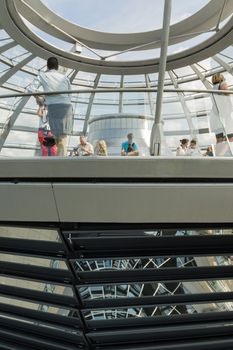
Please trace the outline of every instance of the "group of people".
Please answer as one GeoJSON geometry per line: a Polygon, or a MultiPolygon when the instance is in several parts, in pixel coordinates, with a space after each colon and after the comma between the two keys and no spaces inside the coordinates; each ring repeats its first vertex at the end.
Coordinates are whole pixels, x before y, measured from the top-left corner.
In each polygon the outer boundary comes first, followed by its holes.
{"type": "MultiPolygon", "coordinates": [[[[47,70],[40,73],[34,81],[27,88],[28,91],[38,93],[41,86],[46,93],[51,93],[51,95],[41,96],[36,95],[36,99],[38,106],[38,115],[41,119],[38,134],[38,138],[41,145],[42,156],[67,156],[68,136],[72,133],[73,123],[73,112],[70,94],[71,86],[69,78],[58,71],[59,67],[58,61],[56,57],[50,57],[47,61],[47,70]],[[60,94],[56,91],[67,91],[67,93],[60,94]]],[[[213,96],[213,105],[212,112],[210,116],[210,130],[216,135],[216,145],[226,140],[233,143],[233,125],[232,106],[230,97],[225,94],[217,94],[213,96]]],[[[197,141],[194,139],[190,141],[182,138],[181,143],[176,152],[176,156],[200,156],[202,155],[197,145],[197,141]]],[[[133,140],[133,134],[129,133],[127,137],[127,141],[122,144],[121,151],[121,156],[138,156],[139,152],[138,147],[133,140]]],[[[81,135],[80,143],[70,154],[76,156],[84,155],[85,156],[94,154],[94,149],[92,145],[88,143],[85,137],[81,135]]],[[[213,86],[215,90],[227,90],[228,86],[222,74],[216,73],[212,78],[213,86]]],[[[108,156],[107,145],[105,140],[100,140],[97,144],[97,149],[96,154],[102,156],[108,156]]]]}
{"type": "Polygon", "coordinates": [[[202,156],[202,154],[197,144],[197,141],[194,139],[193,138],[190,142],[188,139],[184,138],[185,139],[180,140],[180,145],[177,149],[176,152],[176,156],[188,156],[197,157],[202,156]]]}
{"type": "MultiPolygon", "coordinates": [[[[93,155],[102,156],[108,156],[108,153],[107,144],[105,140],[101,140],[97,141],[96,152],[92,144],[88,142],[86,137],[82,135],[81,137],[80,135],[80,142],[77,147],[73,148],[74,149],[70,152],[70,156],[74,157],[79,156],[89,156],[93,155]]],[[[133,135],[134,134],[130,133],[127,136],[127,141],[121,144],[121,155],[124,156],[138,156],[139,152],[137,144],[133,141],[133,135]]]]}
{"type": "MultiPolygon", "coordinates": [[[[230,95],[226,93],[217,93],[212,95],[212,109],[209,117],[210,131],[215,134],[216,139],[215,154],[221,156],[231,154],[229,146],[232,141],[233,143],[233,111],[231,99],[230,95]]],[[[205,153],[202,154],[197,144],[197,141],[194,139],[189,142],[189,140],[184,138],[185,139],[180,140],[180,145],[177,149],[176,154],[178,156],[214,156],[213,146],[208,147],[205,153]]],[[[219,73],[215,73],[212,77],[213,90],[228,90],[229,88],[227,83],[223,74],[219,73]]]]}
{"type": "Polygon", "coordinates": [[[184,138],[185,139],[180,140],[180,145],[177,149],[176,152],[176,156],[189,156],[194,157],[207,156],[211,157],[215,155],[214,154],[212,146],[207,147],[206,151],[203,154],[201,151],[198,146],[197,141],[194,139],[193,138],[190,142],[188,139],[184,138]]]}
{"type": "MultiPolygon", "coordinates": [[[[40,143],[42,156],[67,156],[68,136],[71,134],[73,125],[73,113],[70,95],[71,86],[69,78],[58,71],[59,67],[58,61],[56,57],[50,57],[47,61],[47,69],[45,72],[41,72],[37,77],[27,88],[28,92],[37,93],[40,91],[40,87],[42,87],[44,92],[48,92],[52,94],[44,96],[38,95],[35,96],[38,107],[37,115],[40,117],[40,124],[38,132],[38,139],[40,143]],[[56,91],[67,91],[67,93],[60,94],[56,91]]],[[[80,136],[80,142],[78,146],[74,148],[70,155],[73,156],[87,156],[94,155],[94,148],[87,140],[85,136],[80,136]]],[[[129,132],[126,142],[122,143],[121,152],[121,156],[135,156],[139,155],[138,146],[133,140],[133,134],[129,132]]],[[[96,154],[100,156],[108,156],[107,145],[105,140],[99,140],[97,144],[97,149],[96,154]]]]}

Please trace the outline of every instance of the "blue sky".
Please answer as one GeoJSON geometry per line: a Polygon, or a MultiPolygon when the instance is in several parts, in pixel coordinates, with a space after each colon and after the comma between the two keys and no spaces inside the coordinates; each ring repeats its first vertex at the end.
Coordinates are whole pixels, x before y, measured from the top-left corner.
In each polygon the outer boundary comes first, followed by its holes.
{"type": "MultiPolygon", "coordinates": [[[[125,32],[139,32],[157,29],[162,27],[164,4],[164,0],[42,0],[49,8],[68,20],[78,24],[82,26],[101,31],[120,33],[125,32]]],[[[199,10],[209,2],[209,0],[197,0],[193,1],[181,0],[172,0],[172,18],[171,23],[177,22],[191,15],[199,10]]],[[[159,49],[128,53],[110,58],[110,60],[136,60],[140,59],[153,58],[159,56],[159,49]]],[[[39,30],[27,22],[27,25],[32,28],[35,33],[50,43],[69,52],[71,48],[70,44],[55,38],[39,30]]],[[[208,33],[185,42],[169,47],[169,54],[181,51],[195,45],[208,37],[208,33]]],[[[95,58],[97,57],[83,47],[82,55],[95,58]]],[[[113,52],[101,53],[106,57],[113,52]]]]}
{"type": "MultiPolygon", "coordinates": [[[[42,0],[48,7],[69,20],[79,24],[82,26],[95,29],[102,31],[115,32],[136,32],[156,29],[162,26],[163,14],[164,0],[82,0],[42,0]]],[[[192,14],[208,3],[208,0],[195,0],[191,1],[185,0],[173,0],[172,23],[176,22],[192,14]]]]}

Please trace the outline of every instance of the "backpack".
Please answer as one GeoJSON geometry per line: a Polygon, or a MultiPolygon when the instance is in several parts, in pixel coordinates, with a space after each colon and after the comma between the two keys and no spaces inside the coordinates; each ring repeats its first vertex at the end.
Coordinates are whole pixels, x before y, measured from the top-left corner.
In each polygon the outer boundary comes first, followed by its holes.
{"type": "Polygon", "coordinates": [[[133,144],[128,144],[127,153],[134,151],[134,149],[135,143],[131,143],[133,144]]]}

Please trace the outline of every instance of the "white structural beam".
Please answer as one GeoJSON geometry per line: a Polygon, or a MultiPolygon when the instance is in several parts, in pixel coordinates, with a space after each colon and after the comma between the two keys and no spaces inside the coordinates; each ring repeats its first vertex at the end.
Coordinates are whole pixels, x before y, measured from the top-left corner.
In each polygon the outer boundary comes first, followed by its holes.
{"type": "Polygon", "coordinates": [[[150,151],[151,155],[161,155],[161,145],[163,133],[162,130],[162,105],[164,85],[165,76],[167,59],[167,54],[169,38],[170,26],[171,13],[172,7],[172,0],[165,0],[164,13],[163,26],[163,30],[161,40],[161,51],[159,68],[158,89],[157,95],[156,106],[155,120],[152,129],[151,133],[150,146],[150,151]]]}
{"type": "Polygon", "coordinates": [[[4,74],[0,77],[0,85],[4,84],[4,83],[20,70],[20,69],[31,61],[31,60],[36,57],[32,54],[30,54],[30,55],[21,61],[11,68],[4,74]]]}
{"type": "Polygon", "coordinates": [[[10,42],[1,46],[0,49],[0,54],[1,54],[12,48],[17,45],[17,44],[14,40],[10,42]]]}
{"type": "MultiPolygon", "coordinates": [[[[82,27],[69,21],[50,10],[41,0],[14,0],[18,12],[40,29],[57,38],[74,43],[75,40],[80,41],[93,48],[101,50],[118,51],[129,49],[133,47],[154,42],[155,43],[150,45],[145,49],[160,47],[160,40],[163,29],[136,33],[125,33],[119,34],[103,32],[98,31],[82,27]]],[[[233,10],[233,4],[232,0],[225,0],[225,5],[223,9],[222,0],[210,0],[208,4],[192,15],[171,26],[171,33],[170,44],[175,44],[183,41],[183,35],[185,35],[187,40],[198,35],[201,32],[207,32],[216,26],[219,19],[219,15],[221,12],[221,20],[226,19],[233,10]]]]}
{"type": "MultiPolygon", "coordinates": [[[[119,97],[119,106],[118,111],[119,113],[123,113],[123,92],[120,92],[119,97]]],[[[121,75],[120,88],[123,89],[124,87],[124,75],[121,75]]]]}
{"type": "MultiPolygon", "coordinates": [[[[9,120],[5,126],[2,130],[0,137],[0,152],[8,136],[18,117],[22,110],[30,99],[30,96],[26,96],[21,99],[21,100],[14,111],[12,113],[9,119],[9,120]]],[[[4,74],[0,77],[0,85],[2,85],[16,73],[24,66],[32,60],[35,56],[31,54],[23,60],[14,66],[10,69],[4,74]]]]}
{"type": "MultiPolygon", "coordinates": [[[[83,130],[83,134],[86,135],[88,127],[88,124],[91,113],[92,108],[95,96],[95,92],[92,92],[90,97],[89,100],[88,106],[85,118],[83,130]]],[[[99,83],[100,77],[102,75],[98,74],[95,78],[94,85],[94,89],[96,89],[99,83]]]]}
{"type": "MultiPolygon", "coordinates": [[[[150,114],[153,115],[154,113],[154,106],[152,98],[152,93],[148,92],[147,97],[148,95],[148,99],[150,110],[150,114]]],[[[149,89],[151,86],[148,74],[145,74],[146,87],[149,89]]]]}
{"type": "Polygon", "coordinates": [[[23,97],[14,111],[11,115],[8,122],[2,130],[2,132],[0,136],[0,152],[7,138],[19,115],[22,111],[22,110],[30,99],[30,97],[24,97],[24,99],[23,97]]]}
{"type": "MultiPolygon", "coordinates": [[[[112,74],[144,74],[158,71],[159,62],[159,58],[125,61],[113,61],[96,59],[78,55],[70,52],[66,52],[46,42],[33,33],[25,24],[18,10],[18,5],[20,1],[7,0],[2,0],[1,15],[0,20],[4,28],[12,38],[29,51],[45,59],[52,55],[58,56],[61,64],[69,68],[95,73],[112,74]]],[[[181,52],[170,55],[167,61],[167,69],[170,70],[188,65],[214,55],[233,43],[232,42],[233,28],[233,18],[230,18],[220,30],[206,40],[195,46],[181,52]]],[[[211,8],[207,14],[202,12],[198,13],[197,21],[201,18],[201,23],[205,23],[211,11],[215,20],[212,26],[212,29],[217,21],[221,7],[220,0],[211,0],[211,8]]],[[[232,12],[233,2],[228,0],[224,12],[227,8],[227,15],[232,12]]],[[[107,33],[111,38],[111,43],[116,43],[117,40],[113,34],[107,33]]],[[[179,32],[185,28],[184,23],[180,21],[179,25],[180,27],[179,32]]],[[[120,44],[124,43],[127,34],[123,34],[120,44]]],[[[98,39],[94,40],[94,35],[90,38],[97,43],[98,39]]],[[[149,41],[157,40],[153,36],[149,41]]],[[[196,25],[196,21],[192,21],[192,25],[196,25]]],[[[137,38],[141,35],[133,34],[137,38]]],[[[182,34],[180,39],[185,40],[182,34]]],[[[35,7],[38,1],[35,1],[35,7]]],[[[187,27],[185,33],[188,33],[187,27]]],[[[76,33],[80,33],[77,29],[76,33]]],[[[160,43],[160,35],[158,39],[160,43]]],[[[128,41],[132,44],[132,40],[128,41]]],[[[192,16],[188,19],[191,20],[192,16]]]]}
{"type": "Polygon", "coordinates": [[[196,73],[198,78],[199,78],[206,88],[207,89],[212,89],[212,86],[203,74],[201,73],[196,64],[192,64],[194,65],[191,65],[191,67],[195,73],[196,73]]]}
{"type": "MultiPolygon", "coordinates": [[[[192,114],[189,109],[185,100],[185,98],[183,92],[177,92],[183,111],[185,116],[190,130],[190,134],[192,137],[197,135],[193,124],[192,118],[192,114]]],[[[175,88],[179,90],[179,86],[174,74],[172,71],[169,71],[168,73],[175,88]]]]}
{"type": "Polygon", "coordinates": [[[222,59],[219,55],[216,55],[212,57],[213,60],[219,64],[228,72],[232,75],[233,75],[233,67],[231,66],[222,59]]]}

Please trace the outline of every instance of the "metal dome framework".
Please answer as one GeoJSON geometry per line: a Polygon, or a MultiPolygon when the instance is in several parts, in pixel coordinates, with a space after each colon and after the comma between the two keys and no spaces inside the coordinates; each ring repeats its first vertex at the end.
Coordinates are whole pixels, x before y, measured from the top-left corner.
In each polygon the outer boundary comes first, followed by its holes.
{"type": "MultiPolygon", "coordinates": [[[[93,59],[89,59],[65,52],[50,45],[32,33],[22,20],[22,15],[26,18],[32,18],[33,22],[51,34],[59,36],[65,40],[80,40],[89,45],[88,35],[99,40],[94,40],[98,48],[105,48],[100,45],[107,45],[108,50],[115,49],[114,45],[132,40],[133,35],[136,39],[135,45],[151,42],[150,32],[138,34],[116,34],[100,33],[86,29],[78,28],[80,36],[72,39],[77,26],[59,18],[45,7],[40,1],[9,1],[3,1],[3,9],[1,17],[1,42],[0,53],[1,71],[0,80],[2,93],[13,92],[24,92],[25,88],[45,65],[45,59],[52,54],[57,54],[64,70],[71,80],[73,89],[95,89],[104,88],[108,89],[121,88],[122,92],[117,93],[99,94],[94,92],[89,94],[74,94],[72,100],[75,108],[75,115],[73,135],[70,141],[70,147],[75,146],[78,134],[88,132],[89,119],[106,114],[123,113],[135,113],[154,116],[156,99],[156,93],[127,93],[124,89],[137,87],[145,88],[158,88],[158,65],[153,63],[149,70],[145,61],[125,62],[116,62],[96,60],[97,66],[93,63],[93,59]],[[60,28],[56,30],[48,25],[48,21],[56,24],[59,20],[60,28]],[[142,66],[139,70],[134,64],[142,66]],[[45,16],[43,11],[47,11],[45,16]]],[[[167,71],[165,77],[165,88],[183,89],[192,87],[196,90],[206,88],[211,90],[210,76],[215,72],[219,71],[224,73],[231,88],[233,82],[232,75],[232,59],[233,55],[231,43],[232,37],[232,1],[210,1],[208,5],[183,22],[175,25],[170,31],[175,31],[178,40],[183,40],[184,23],[188,23],[193,32],[208,30],[212,27],[219,28],[221,20],[225,23],[215,35],[205,42],[193,48],[177,54],[177,59],[173,60],[172,56],[168,58],[167,71]],[[191,24],[198,15],[198,22],[191,24]],[[215,43],[213,47],[211,40],[215,43]]],[[[32,98],[26,97],[22,99],[17,98],[1,101],[3,111],[1,121],[2,128],[0,146],[3,155],[18,154],[33,155],[38,148],[36,137],[37,126],[38,120],[34,117],[35,111],[35,105],[32,98]]],[[[171,119],[169,106],[173,106],[175,112],[173,118],[177,123],[188,116],[195,119],[194,125],[207,115],[210,108],[208,97],[200,93],[198,100],[196,94],[180,93],[164,94],[164,113],[163,117],[165,121],[171,119]],[[204,96],[206,102],[202,104],[204,96]]],[[[190,125],[186,126],[186,122],[177,128],[168,125],[168,129],[165,133],[174,146],[181,136],[190,133],[190,125]]],[[[201,144],[205,145],[205,139],[200,135],[201,144]]],[[[159,36],[161,31],[157,31],[152,34],[159,36]]],[[[200,128],[204,131],[207,127],[206,125],[200,128]]],[[[126,49],[123,45],[117,49],[126,49]]]]}
{"type": "MultiPolygon", "coordinates": [[[[18,1],[6,0],[3,5],[3,14],[4,28],[6,28],[9,34],[25,47],[28,51],[45,58],[52,54],[59,56],[62,64],[67,67],[73,68],[78,66],[80,70],[97,73],[110,74],[141,74],[150,73],[158,71],[159,58],[155,59],[135,61],[109,61],[101,56],[95,49],[104,49],[109,51],[118,50],[131,50],[135,51],[146,50],[151,48],[160,47],[162,29],[150,32],[129,34],[115,34],[103,33],[87,29],[73,24],[60,17],[48,9],[41,1],[25,0],[16,0],[18,1]],[[73,54],[59,49],[52,46],[42,40],[30,30],[23,21],[22,17],[28,20],[40,29],[60,39],[74,44],[78,42],[82,45],[88,48],[99,57],[95,59],[73,54]]],[[[216,0],[212,0],[205,7],[192,16],[170,27],[170,37],[169,46],[197,36],[203,33],[211,31],[216,32],[212,37],[200,44],[194,47],[176,54],[169,56],[167,60],[167,68],[168,70],[182,67],[214,55],[222,50],[231,44],[233,21],[230,15],[233,10],[233,4],[232,0],[220,1],[216,0]],[[230,20],[220,29],[220,23],[230,16],[230,20]]]]}

